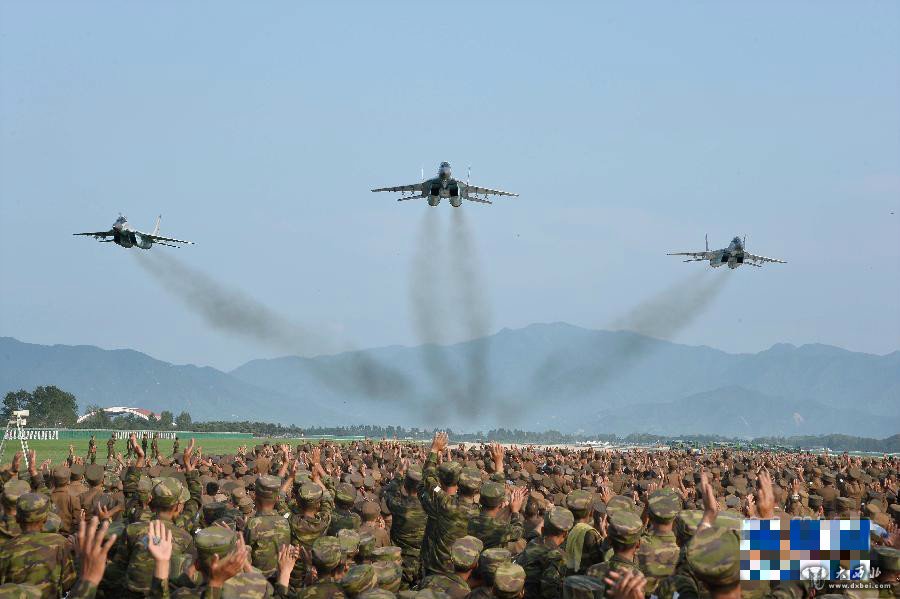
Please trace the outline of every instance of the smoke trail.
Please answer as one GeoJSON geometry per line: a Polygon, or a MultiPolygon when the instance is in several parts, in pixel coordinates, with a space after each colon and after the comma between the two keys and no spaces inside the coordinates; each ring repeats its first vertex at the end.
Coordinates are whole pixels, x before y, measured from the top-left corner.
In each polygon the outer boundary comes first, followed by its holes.
{"type": "MultiPolygon", "coordinates": [[[[565,351],[548,357],[535,374],[535,384],[545,390],[560,386],[566,386],[565,378],[575,378],[579,381],[574,392],[582,393],[607,384],[618,375],[628,370],[654,347],[644,336],[670,340],[704,313],[722,291],[729,278],[728,273],[700,271],[653,295],[613,321],[609,329],[630,331],[639,335],[622,335],[603,361],[586,370],[580,369],[577,377],[567,377],[565,351]]],[[[604,347],[581,349],[580,353],[604,350],[604,347]]]]}
{"type": "MultiPolygon", "coordinates": [[[[335,344],[279,314],[240,290],[228,287],[208,275],[185,264],[170,254],[162,252],[134,252],[138,259],[138,264],[158,282],[163,289],[172,294],[188,308],[199,315],[214,329],[256,341],[261,345],[295,355],[304,355],[314,352],[338,351],[335,344]]],[[[350,365],[349,369],[335,368],[323,363],[312,370],[313,374],[323,382],[338,391],[378,398],[403,400],[411,397],[411,385],[400,373],[383,367],[361,352],[353,352],[347,355],[350,365]]]]}
{"type": "Polygon", "coordinates": [[[459,403],[459,408],[463,414],[472,417],[478,416],[484,406],[491,404],[489,355],[490,311],[489,303],[484,292],[485,288],[478,267],[478,254],[471,235],[464,209],[454,209],[451,224],[451,238],[454,249],[454,255],[451,262],[453,278],[459,294],[459,305],[463,316],[466,336],[471,340],[467,345],[466,362],[466,372],[468,383],[464,395],[459,403]]]}
{"type": "Polygon", "coordinates": [[[446,256],[437,221],[439,215],[436,210],[426,209],[422,219],[412,264],[412,271],[410,279],[410,293],[415,331],[420,344],[424,365],[433,385],[433,393],[439,395],[428,403],[438,405],[447,400],[453,403],[462,395],[457,376],[448,360],[447,351],[440,345],[444,339],[446,319],[442,309],[442,299],[439,287],[440,275],[438,269],[446,256]]]}

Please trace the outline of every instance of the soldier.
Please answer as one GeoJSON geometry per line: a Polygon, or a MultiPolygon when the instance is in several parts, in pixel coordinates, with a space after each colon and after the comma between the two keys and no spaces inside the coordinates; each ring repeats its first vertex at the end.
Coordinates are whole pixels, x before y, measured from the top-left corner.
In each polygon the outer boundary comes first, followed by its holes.
{"type": "Polygon", "coordinates": [[[346,597],[340,585],[340,581],[344,574],[341,546],[337,538],[329,536],[318,537],[312,544],[311,551],[311,560],[317,574],[317,579],[314,585],[302,589],[298,595],[298,599],[341,599],[346,597]]]}
{"type": "Polygon", "coordinates": [[[63,466],[59,466],[52,471],[52,479],[54,484],[54,488],[50,495],[50,500],[56,508],[56,513],[60,516],[61,522],[60,532],[65,535],[74,533],[73,523],[76,516],[80,511],[80,505],[76,496],[69,492],[69,488],[71,480],[71,471],[67,468],[63,466]]]}
{"type": "Polygon", "coordinates": [[[247,520],[244,529],[244,538],[250,553],[252,564],[262,572],[269,579],[276,573],[278,566],[279,549],[284,545],[289,545],[291,541],[291,530],[288,521],[279,513],[275,512],[275,505],[282,489],[282,481],[277,477],[269,475],[257,478],[255,485],[255,493],[256,515],[247,520]]]}
{"type": "Polygon", "coordinates": [[[0,517],[0,546],[2,546],[2,542],[8,539],[17,537],[22,532],[16,519],[16,505],[19,497],[27,493],[31,492],[31,486],[27,481],[19,479],[13,479],[4,483],[2,498],[3,513],[0,517]]]}
{"type": "Polygon", "coordinates": [[[531,540],[516,560],[518,564],[522,566],[526,576],[524,591],[525,599],[537,599],[542,596],[553,597],[556,590],[556,578],[551,575],[546,594],[542,591],[542,583],[545,572],[549,569],[551,563],[557,564],[551,570],[558,570],[564,567],[564,555],[562,548],[567,534],[574,524],[574,517],[568,509],[561,507],[552,507],[545,514],[541,535],[531,540]]]}
{"type": "Polygon", "coordinates": [[[466,487],[470,492],[460,493],[462,468],[458,462],[445,462],[438,467],[438,456],[447,446],[448,438],[445,432],[436,432],[423,471],[423,480],[419,487],[419,497],[428,518],[421,552],[424,575],[445,573],[450,574],[454,572],[450,559],[450,548],[454,541],[466,535],[469,519],[477,516],[478,508],[474,501],[474,495],[480,486],[480,475],[476,478],[467,475],[466,487]]]}
{"type": "Polygon", "coordinates": [[[50,514],[51,502],[45,495],[34,493],[25,493],[19,497],[16,503],[16,520],[21,530],[21,534],[5,543],[0,554],[0,584],[10,583],[35,585],[40,589],[42,598],[49,599],[62,596],[75,584],[76,576],[71,549],[62,535],[55,533],[42,532],[50,514]]]}
{"type": "MultiPolygon", "coordinates": [[[[292,511],[289,521],[291,532],[291,544],[299,546],[307,551],[311,549],[315,540],[325,534],[330,524],[333,511],[333,497],[321,480],[326,474],[321,465],[321,451],[320,447],[314,447],[309,455],[312,482],[302,484],[299,490],[296,509],[292,511]]],[[[298,561],[290,578],[290,592],[295,593],[301,588],[306,577],[307,570],[305,562],[298,561]]]]}
{"type": "Polygon", "coordinates": [[[502,506],[506,498],[506,489],[504,485],[493,481],[487,481],[482,485],[480,495],[481,512],[468,523],[468,533],[480,539],[486,548],[502,547],[507,544],[521,539],[524,533],[524,521],[521,510],[529,490],[525,487],[513,487],[510,492],[509,506],[510,520],[506,522],[499,518],[502,506]]]}
{"type": "Polygon", "coordinates": [[[111,461],[111,460],[115,459],[115,450],[116,440],[115,435],[116,434],[112,433],[109,440],[107,442],[107,461],[111,461]]]}
{"type": "Polygon", "coordinates": [[[68,486],[68,492],[76,498],[89,489],[84,482],[85,467],[83,463],[75,463],[70,468],[70,483],[68,486]]]}
{"type": "Polygon", "coordinates": [[[372,501],[365,501],[362,506],[362,524],[359,528],[360,533],[367,533],[372,535],[376,541],[376,548],[386,547],[391,545],[389,534],[385,529],[383,521],[381,519],[381,510],[379,504],[372,501]]]}
{"type": "Polygon", "coordinates": [[[574,490],[567,495],[565,500],[566,506],[572,513],[575,519],[575,524],[567,536],[565,545],[566,565],[565,575],[585,574],[589,566],[603,561],[602,538],[600,534],[593,526],[593,494],[583,490],[574,490]]]}
{"type": "Polygon", "coordinates": [[[645,588],[646,593],[654,593],[659,581],[673,574],[678,560],[679,550],[673,528],[676,515],[682,510],[682,500],[672,488],[665,488],[653,492],[649,497],[646,511],[649,518],[649,529],[642,535],[640,546],[637,553],[637,562],[647,581],[645,588]]]}
{"type": "Polygon", "coordinates": [[[143,450],[143,454],[146,456],[147,455],[148,445],[149,440],[148,439],[148,435],[145,431],[142,436],[141,445],[141,449],[143,450]]]}
{"type": "Polygon", "coordinates": [[[658,585],[655,593],[659,599],[672,599],[676,596],[685,599],[707,599],[709,594],[690,568],[686,559],[687,545],[694,535],[703,517],[703,512],[698,510],[681,510],[676,517],[674,527],[676,541],[679,546],[679,555],[674,574],[663,580],[658,585]]]}
{"type": "MultiPolygon", "coordinates": [[[[136,596],[140,596],[149,592],[153,581],[154,557],[148,550],[146,541],[148,537],[151,521],[136,521],[126,527],[122,544],[114,557],[120,570],[127,573],[125,579],[121,583],[124,589],[136,596]]],[[[196,553],[191,535],[183,528],[177,525],[176,521],[190,497],[188,490],[177,479],[170,477],[157,478],[151,490],[150,507],[158,520],[162,521],[164,527],[171,532],[173,546],[176,555],[189,555],[194,557],[196,553]]]]}
{"type": "Polygon", "coordinates": [[[499,548],[484,549],[479,558],[477,567],[468,581],[470,586],[473,590],[469,597],[472,599],[488,599],[493,596],[491,592],[494,582],[495,575],[498,568],[501,564],[506,564],[511,563],[512,555],[508,549],[499,548]]]}
{"type": "Polygon", "coordinates": [[[349,483],[341,483],[335,486],[334,500],[335,506],[327,533],[330,536],[335,536],[339,530],[347,528],[357,530],[361,525],[362,521],[359,515],[353,509],[357,493],[356,489],[349,483]]]}
{"type": "Polygon", "coordinates": [[[408,466],[401,486],[395,480],[386,487],[384,496],[392,517],[390,536],[392,544],[401,548],[402,554],[403,581],[410,589],[418,583],[421,566],[420,554],[427,518],[417,493],[418,487],[422,479],[422,470],[417,466],[408,466]]]}
{"type": "Polygon", "coordinates": [[[638,515],[629,510],[615,510],[609,518],[608,525],[608,532],[613,553],[609,561],[593,565],[586,572],[587,576],[603,581],[611,571],[626,570],[640,571],[636,562],[636,555],[641,543],[641,536],[643,529],[643,523],[638,515]]]}
{"type": "Polygon", "coordinates": [[[421,584],[421,589],[437,589],[443,591],[452,599],[462,599],[468,596],[471,591],[468,581],[475,567],[478,563],[480,553],[483,548],[482,542],[474,536],[465,536],[455,541],[451,547],[450,558],[453,568],[453,572],[447,573],[436,573],[425,577],[421,584]]]}
{"type": "Polygon", "coordinates": [[[103,489],[102,485],[104,478],[104,469],[99,465],[94,463],[89,465],[85,470],[85,478],[88,484],[88,490],[81,494],[78,498],[78,503],[81,509],[86,510],[88,516],[97,515],[96,510],[99,504],[99,500],[102,495],[103,489]]]}
{"type": "Polygon", "coordinates": [[[402,567],[394,562],[381,561],[377,561],[372,564],[377,577],[377,588],[390,592],[391,596],[400,590],[402,583],[402,567]]]}
{"type": "Polygon", "coordinates": [[[707,588],[713,599],[733,596],[736,591],[739,596],[740,584],[740,541],[737,534],[730,529],[719,527],[707,527],[699,529],[687,547],[686,557],[687,563],[693,573],[707,588]]]}
{"type": "Polygon", "coordinates": [[[180,445],[179,439],[177,435],[174,436],[172,454],[173,456],[178,454],[180,445]]]}
{"type": "Polygon", "coordinates": [[[159,451],[159,446],[158,444],[159,434],[155,432],[152,438],[150,449],[151,448],[151,458],[158,461],[160,456],[159,451]]]}

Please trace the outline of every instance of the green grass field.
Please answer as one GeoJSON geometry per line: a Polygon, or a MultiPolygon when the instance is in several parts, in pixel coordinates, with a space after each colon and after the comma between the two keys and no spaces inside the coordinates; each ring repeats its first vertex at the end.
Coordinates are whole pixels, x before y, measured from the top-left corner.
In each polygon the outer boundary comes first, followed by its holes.
{"type": "MultiPolygon", "coordinates": [[[[38,440],[28,441],[29,448],[34,449],[38,463],[48,458],[52,459],[52,464],[56,465],[65,461],[68,455],[70,442],[74,446],[76,455],[86,457],[88,450],[88,441],[79,439],[74,441],[66,440],[38,440]]],[[[272,443],[289,443],[293,445],[309,441],[311,439],[277,439],[255,438],[204,438],[197,440],[196,445],[202,448],[204,455],[235,453],[241,445],[246,445],[251,448],[256,445],[268,441],[272,443]]],[[[11,440],[6,443],[5,454],[2,461],[4,465],[9,464],[14,454],[21,448],[18,440],[11,440]]],[[[105,463],[107,454],[106,439],[98,439],[97,452],[97,463],[105,463]]],[[[166,455],[172,454],[172,440],[162,440],[159,445],[161,454],[166,455]]],[[[116,445],[116,451],[124,455],[126,446],[125,440],[119,440],[116,445]]],[[[180,443],[180,451],[184,450],[190,438],[181,438],[180,443]]]]}

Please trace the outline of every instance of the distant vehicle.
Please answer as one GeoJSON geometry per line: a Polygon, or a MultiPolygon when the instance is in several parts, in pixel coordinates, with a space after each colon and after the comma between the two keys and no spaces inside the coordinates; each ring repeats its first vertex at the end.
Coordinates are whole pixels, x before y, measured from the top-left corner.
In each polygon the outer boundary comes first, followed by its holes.
{"type": "Polygon", "coordinates": [[[92,236],[101,242],[112,242],[125,248],[136,247],[142,249],[149,249],[155,244],[164,245],[170,247],[182,247],[175,244],[193,244],[194,242],[165,237],[159,235],[161,215],[157,218],[153,233],[145,233],[132,228],[125,216],[120,215],[113,224],[111,229],[107,231],[75,233],[74,236],[92,236]]]}
{"type": "Polygon", "coordinates": [[[679,252],[666,254],[676,256],[691,256],[683,262],[704,261],[709,261],[710,266],[714,268],[727,265],[729,269],[734,269],[743,264],[761,267],[763,263],[770,262],[783,264],[787,262],[781,260],[752,254],[746,251],[746,239],[735,236],[727,248],[709,251],[708,236],[706,240],[706,250],[698,252],[679,252]]]}
{"type": "Polygon", "coordinates": [[[491,195],[502,196],[519,196],[515,193],[470,185],[468,179],[464,182],[452,177],[450,162],[441,162],[438,172],[438,176],[415,184],[372,189],[373,192],[412,192],[420,194],[398,198],[398,201],[403,201],[417,199],[427,199],[429,206],[436,207],[442,199],[447,199],[452,207],[460,207],[463,199],[470,201],[488,204],[493,203],[486,198],[491,195]]]}

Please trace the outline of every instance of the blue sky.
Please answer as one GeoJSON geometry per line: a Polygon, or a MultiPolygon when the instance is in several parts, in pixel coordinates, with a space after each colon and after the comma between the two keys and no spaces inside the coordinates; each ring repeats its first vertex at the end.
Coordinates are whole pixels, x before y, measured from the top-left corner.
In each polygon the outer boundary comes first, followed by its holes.
{"type": "MultiPolygon", "coordinates": [[[[493,330],[555,320],[603,329],[637,303],[705,267],[665,256],[666,251],[700,249],[706,232],[714,248],[746,233],[750,252],[786,258],[789,264],[713,274],[731,278],[722,296],[674,340],[735,351],[757,351],[778,342],[821,342],[878,354],[900,349],[900,4],[893,2],[648,3],[641,6],[515,2],[47,3],[0,4],[0,271],[0,333],[33,342],[132,347],[165,360],[232,367],[247,359],[278,353],[211,329],[136,266],[133,251],[69,236],[73,232],[108,227],[120,211],[146,230],[162,212],[163,233],[198,241],[178,257],[302,324],[360,347],[417,342],[410,315],[409,277],[424,204],[396,203],[393,196],[368,192],[372,187],[416,182],[421,166],[430,175],[442,159],[452,161],[459,175],[471,163],[473,183],[520,192],[491,206],[466,205],[493,330]]],[[[463,338],[458,303],[435,307],[449,324],[444,341],[463,338]]],[[[445,245],[431,259],[442,274],[457,249],[445,245]]],[[[451,208],[442,204],[438,219],[450,226],[451,208]]]]}

